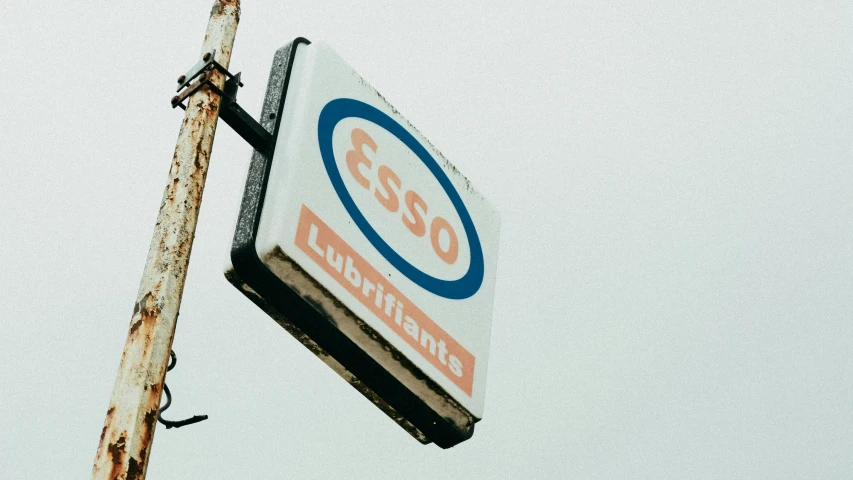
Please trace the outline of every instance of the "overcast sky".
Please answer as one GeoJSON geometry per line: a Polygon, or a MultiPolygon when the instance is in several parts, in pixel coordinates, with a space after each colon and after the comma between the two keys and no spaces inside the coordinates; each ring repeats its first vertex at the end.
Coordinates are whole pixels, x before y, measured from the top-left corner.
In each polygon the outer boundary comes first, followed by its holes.
{"type": "MultiPolygon", "coordinates": [[[[209,421],[176,430],[157,427],[147,478],[559,479],[568,478],[853,478],[853,166],[853,7],[848,1],[400,2],[245,2],[230,67],[244,74],[240,105],[258,115],[274,50],[298,36],[327,42],[404,114],[501,211],[502,223],[485,414],[471,439],[449,450],[417,443],[228,283],[222,276],[251,149],[223,123],[217,134],[174,347],[180,361],[167,380],[174,396],[170,419],[208,413],[209,421]]],[[[0,478],[87,478],[95,455],[182,115],[168,105],[178,78],[198,59],[211,2],[27,2],[11,0],[0,15],[0,106],[0,307],[4,315],[0,349],[0,478]]]]}

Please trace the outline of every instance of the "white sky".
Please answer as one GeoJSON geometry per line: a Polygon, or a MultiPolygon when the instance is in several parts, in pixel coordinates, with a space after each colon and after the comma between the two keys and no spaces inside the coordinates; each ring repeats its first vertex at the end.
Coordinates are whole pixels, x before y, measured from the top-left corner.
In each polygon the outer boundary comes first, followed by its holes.
{"type": "MultiPolygon", "coordinates": [[[[853,192],[853,7],[848,1],[714,1],[690,2],[365,2],[353,6],[312,1],[245,3],[231,66],[245,75],[239,103],[257,116],[274,50],[297,36],[328,42],[431,140],[501,211],[503,224],[485,415],[472,439],[450,450],[421,446],[227,283],[222,275],[251,148],[223,123],[218,131],[174,347],[180,363],[167,377],[174,396],[170,419],[209,413],[210,421],[177,430],[158,427],[147,478],[465,479],[526,478],[845,478],[853,476],[853,192]]],[[[211,2],[13,2],[0,15],[0,106],[0,282],[4,329],[0,340],[0,478],[87,478],[91,469],[182,114],[169,106],[176,78],[197,60],[211,2]]]]}

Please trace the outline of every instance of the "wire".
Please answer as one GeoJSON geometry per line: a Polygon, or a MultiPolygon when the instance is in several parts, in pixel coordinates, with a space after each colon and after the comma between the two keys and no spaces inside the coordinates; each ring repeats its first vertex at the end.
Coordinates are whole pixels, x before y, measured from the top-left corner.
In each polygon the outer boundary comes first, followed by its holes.
{"type": "MultiPolygon", "coordinates": [[[[171,406],[172,398],[169,388],[164,382],[163,387],[163,391],[167,397],[166,404],[159,409],[158,416],[158,420],[161,424],[165,425],[167,429],[178,428],[200,422],[209,418],[207,415],[197,415],[187,419],[178,421],[173,421],[167,420],[162,417],[162,413],[171,406]]],[[[167,372],[172,370],[175,366],[177,362],[176,355],[173,350],[170,353],[170,363],[167,368],[167,372]]]]}

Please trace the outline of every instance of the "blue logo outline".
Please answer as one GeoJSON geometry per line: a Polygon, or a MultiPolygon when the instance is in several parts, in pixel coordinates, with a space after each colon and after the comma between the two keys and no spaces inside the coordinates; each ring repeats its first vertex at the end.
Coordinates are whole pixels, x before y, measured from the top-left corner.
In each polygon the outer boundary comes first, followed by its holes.
{"type": "Polygon", "coordinates": [[[398,271],[423,288],[437,295],[451,299],[464,299],[473,296],[481,287],[484,277],[484,261],[482,249],[477,232],[469,213],[457,191],[438,163],[411,133],[392,118],[375,107],[354,99],[346,98],[339,98],[326,103],[319,116],[317,131],[320,151],[326,171],[339,198],[352,219],[368,240],[398,271]],[[451,201],[459,216],[468,240],[470,255],[470,263],[467,272],[458,280],[443,280],[427,274],[410,263],[395,251],[376,231],[360,211],[346,187],[336,163],[332,143],[332,139],[335,127],[341,120],[352,117],[364,119],[384,129],[392,134],[411,150],[424,164],[438,181],[451,201]]]}

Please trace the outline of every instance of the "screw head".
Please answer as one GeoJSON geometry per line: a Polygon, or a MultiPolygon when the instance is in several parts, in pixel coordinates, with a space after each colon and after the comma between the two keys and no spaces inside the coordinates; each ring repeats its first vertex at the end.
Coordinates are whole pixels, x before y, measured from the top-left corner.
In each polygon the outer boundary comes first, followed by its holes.
{"type": "Polygon", "coordinates": [[[178,77],[177,82],[180,84],[184,83],[185,79],[186,81],[186,76],[184,75],[182,75],[178,77]]]}
{"type": "Polygon", "coordinates": [[[209,53],[205,53],[202,59],[204,60],[202,61],[206,61],[210,60],[211,56],[211,53],[207,52],[209,53]]]}

